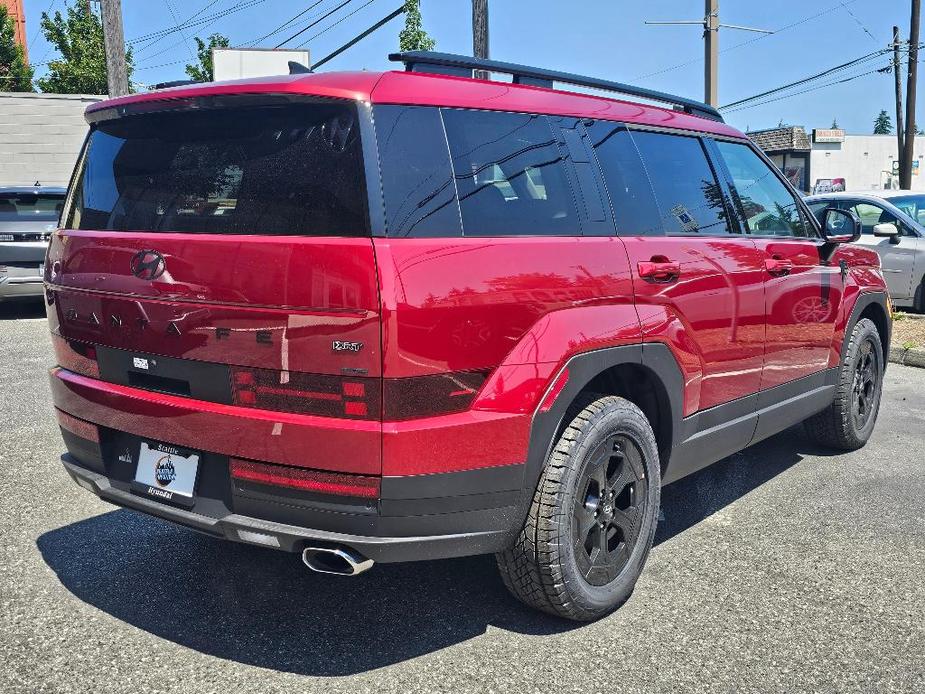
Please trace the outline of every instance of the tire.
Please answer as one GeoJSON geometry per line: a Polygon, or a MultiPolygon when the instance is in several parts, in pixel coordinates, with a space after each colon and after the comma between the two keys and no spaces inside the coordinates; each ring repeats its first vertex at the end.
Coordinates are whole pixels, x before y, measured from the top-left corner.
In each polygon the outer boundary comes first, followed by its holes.
{"type": "Polygon", "coordinates": [[[923,275],[922,279],[915,291],[913,305],[914,310],[918,313],[925,313],[925,275],[923,275]]]}
{"type": "Polygon", "coordinates": [[[849,342],[842,359],[834,401],[828,408],[804,421],[804,427],[810,438],[825,446],[846,451],[856,450],[864,446],[872,433],[876,422],[881,396],[885,362],[881,340],[875,324],[869,319],[864,318],[858,321],[853,328],[849,342]]]}
{"type": "Polygon", "coordinates": [[[574,406],[566,416],[567,425],[550,454],[540,478],[524,525],[513,547],[495,556],[505,585],[512,594],[525,604],[556,616],[583,622],[600,618],[623,604],[630,596],[649,554],[657,524],[661,479],[657,445],[652,428],[639,407],[620,397],[608,396],[574,406]]]}

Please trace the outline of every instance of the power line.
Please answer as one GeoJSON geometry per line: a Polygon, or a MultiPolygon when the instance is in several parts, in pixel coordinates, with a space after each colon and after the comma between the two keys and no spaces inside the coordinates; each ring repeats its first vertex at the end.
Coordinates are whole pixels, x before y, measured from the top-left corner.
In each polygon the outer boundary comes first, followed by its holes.
{"type": "MultiPolygon", "coordinates": [[[[824,16],[837,9],[844,8],[858,0],[847,0],[826,9],[816,14],[805,17],[792,23],[779,28],[775,30],[770,34],[763,34],[725,48],[718,51],[721,53],[737,49],[755,42],[783,32],[805,23],[824,16]]],[[[660,70],[633,78],[636,81],[659,75],[684,67],[701,62],[703,62],[703,58],[696,58],[691,60],[661,69],[660,70]]]]}
{"type": "Polygon", "coordinates": [[[321,4],[326,0],[317,0],[300,12],[268,33],[258,38],[249,40],[240,45],[245,47],[255,45],[272,36],[284,30],[293,24],[295,21],[320,4],[321,4]]]}
{"type": "Polygon", "coordinates": [[[183,29],[210,23],[227,16],[255,6],[261,4],[267,0],[246,0],[224,10],[202,18],[194,22],[190,21],[182,23],[177,27],[169,27],[146,34],[127,41],[128,45],[147,41],[172,34],[183,29]]]}
{"type": "Polygon", "coordinates": [[[869,61],[890,51],[892,49],[880,49],[880,50],[869,53],[842,64],[813,75],[754,95],[725,105],[719,108],[722,110],[737,107],[749,102],[814,81],[829,75],[869,61]]]}
{"type": "Polygon", "coordinates": [[[179,26],[180,22],[175,11],[171,0],[164,0],[165,3],[175,23],[175,25],[180,34],[185,44],[191,59],[195,61],[196,59],[188,40],[185,34],[179,26]]]}
{"type": "Polygon", "coordinates": [[[812,87],[789,94],[747,105],[727,110],[726,113],[731,113],[752,108],[787,99],[803,94],[816,91],[824,88],[852,81],[856,79],[876,73],[889,71],[891,64],[886,64],[885,66],[820,85],[816,85],[812,87]]]}
{"type": "Polygon", "coordinates": [[[867,28],[860,20],[844,2],[842,2],[841,5],[845,10],[858,25],[864,33],[868,35],[875,43],[879,45],[881,43],[877,39],[867,28]]]}
{"type": "Polygon", "coordinates": [[[299,49],[311,41],[317,38],[368,6],[376,0],[368,0],[366,3],[346,15],[319,32],[309,38],[298,46],[299,49]]]}
{"type": "MultiPolygon", "coordinates": [[[[204,6],[181,22],[179,24],[185,25],[202,14],[209,9],[217,4],[221,0],[209,0],[204,6]]],[[[139,49],[138,56],[166,38],[167,34],[151,40],[144,46],[139,49]]],[[[172,45],[167,50],[174,48],[185,42],[185,35],[183,40],[172,45]]],[[[145,57],[150,58],[167,51],[163,50],[154,54],[150,54],[145,57]]]]}
{"type": "Polygon", "coordinates": [[[378,22],[345,44],[312,65],[312,70],[328,62],[345,51],[401,14],[405,12],[405,5],[402,5],[378,22]]]}
{"type": "Polygon", "coordinates": [[[311,23],[288,38],[275,46],[275,48],[280,48],[319,23],[351,2],[353,0],[345,0],[333,9],[326,13],[317,20],[311,23]]]}

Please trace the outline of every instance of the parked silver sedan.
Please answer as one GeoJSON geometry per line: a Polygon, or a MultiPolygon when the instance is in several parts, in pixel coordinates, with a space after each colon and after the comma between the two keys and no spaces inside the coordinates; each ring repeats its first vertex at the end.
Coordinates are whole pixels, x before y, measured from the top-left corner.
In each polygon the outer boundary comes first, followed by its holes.
{"type": "Polygon", "coordinates": [[[60,187],[30,186],[26,187],[0,187],[0,301],[38,297],[43,295],[43,266],[49,238],[57,226],[65,196],[65,189],[60,187]]]}
{"type": "Polygon", "coordinates": [[[925,194],[904,190],[884,190],[879,191],[827,193],[804,198],[818,219],[828,207],[852,210],[862,221],[862,236],[858,243],[874,249],[880,256],[883,271],[894,305],[914,308],[920,312],[925,311],[925,194]]]}

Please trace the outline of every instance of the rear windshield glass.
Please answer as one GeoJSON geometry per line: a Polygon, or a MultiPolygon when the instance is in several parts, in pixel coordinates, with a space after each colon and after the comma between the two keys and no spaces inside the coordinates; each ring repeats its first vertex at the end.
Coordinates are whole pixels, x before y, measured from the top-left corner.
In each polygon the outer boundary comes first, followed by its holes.
{"type": "Polygon", "coordinates": [[[336,236],[368,236],[369,230],[357,112],[352,104],[302,104],[135,115],[98,124],[91,133],[78,178],[67,227],[78,229],[236,234],[336,236]]]}
{"type": "Polygon", "coordinates": [[[34,221],[56,221],[60,214],[64,199],[64,195],[58,195],[27,193],[0,193],[0,222],[29,220],[34,221]]]}

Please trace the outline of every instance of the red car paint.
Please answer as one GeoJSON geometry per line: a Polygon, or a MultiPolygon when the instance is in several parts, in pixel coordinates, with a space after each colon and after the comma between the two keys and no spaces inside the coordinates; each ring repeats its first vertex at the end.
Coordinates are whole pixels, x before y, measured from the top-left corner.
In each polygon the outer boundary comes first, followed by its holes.
{"type": "MultiPolygon", "coordinates": [[[[571,358],[613,346],[667,344],[683,376],[683,416],[689,416],[836,365],[854,302],[861,293],[886,291],[874,252],[842,246],[828,265],[822,265],[816,241],[748,237],[648,236],[395,238],[270,236],[162,233],[61,229],[53,235],[46,264],[50,324],[59,366],[50,373],[55,406],[67,416],[111,430],[231,457],[321,471],[398,478],[520,465],[527,459],[535,412],[571,358]],[[195,362],[275,370],[285,380],[290,372],[338,376],[349,370],[382,384],[384,394],[422,377],[483,372],[486,376],[466,409],[400,421],[296,414],[199,399],[101,380],[87,351],[95,346],[195,362]],[[167,270],[152,281],[132,275],[132,257],[150,248],[163,255],[167,270]],[[332,341],[363,345],[358,351],[332,351],[332,341]],[[660,269],[677,267],[677,281],[661,282],[660,269]]],[[[423,105],[575,117],[667,128],[745,140],[728,125],[672,110],[540,88],[435,75],[362,72],[282,77],[181,88],[125,97],[89,106],[88,115],[225,95],[308,95],[359,102],[361,109],[383,104],[423,105]]]]}

